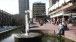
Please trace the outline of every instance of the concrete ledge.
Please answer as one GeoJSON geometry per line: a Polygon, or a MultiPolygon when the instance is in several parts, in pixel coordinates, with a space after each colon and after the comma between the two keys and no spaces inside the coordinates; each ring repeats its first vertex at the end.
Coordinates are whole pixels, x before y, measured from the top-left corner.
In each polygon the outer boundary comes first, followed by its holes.
{"type": "Polygon", "coordinates": [[[71,40],[76,41],[76,33],[72,31],[65,31],[65,38],[67,38],[71,40]]]}
{"type": "Polygon", "coordinates": [[[15,35],[14,39],[15,37],[15,42],[41,42],[41,36],[43,36],[39,33],[29,33],[29,35],[25,36],[25,32],[24,34],[19,34],[15,35]]]}
{"type": "MultiPolygon", "coordinates": [[[[16,28],[11,28],[7,30],[4,30],[0,32],[0,34],[16,29],[16,28]]],[[[18,27],[17,27],[18,28],[18,27]]]]}

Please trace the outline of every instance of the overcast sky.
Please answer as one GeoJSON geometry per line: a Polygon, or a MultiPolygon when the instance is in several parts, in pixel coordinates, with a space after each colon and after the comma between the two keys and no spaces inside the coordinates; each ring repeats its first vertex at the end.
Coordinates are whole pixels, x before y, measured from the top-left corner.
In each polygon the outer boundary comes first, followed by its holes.
{"type": "MultiPolygon", "coordinates": [[[[19,12],[18,4],[18,0],[0,0],[0,9],[12,14],[18,14],[19,12]]],[[[48,3],[50,1],[46,0],[30,0],[29,4],[30,2],[30,9],[32,9],[32,4],[35,2],[39,2],[46,3],[46,9],[48,9],[49,6],[48,3]]],[[[45,10],[47,11],[49,10],[45,10]]]]}

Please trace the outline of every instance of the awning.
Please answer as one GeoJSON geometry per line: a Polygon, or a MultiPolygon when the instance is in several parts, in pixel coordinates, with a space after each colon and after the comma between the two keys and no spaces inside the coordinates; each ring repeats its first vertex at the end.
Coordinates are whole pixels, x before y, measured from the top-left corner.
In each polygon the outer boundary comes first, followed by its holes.
{"type": "Polygon", "coordinates": [[[65,16],[70,16],[72,14],[72,17],[76,17],[76,13],[69,13],[67,14],[61,13],[59,14],[60,13],[50,16],[52,18],[57,17],[62,15],[65,16]]]}
{"type": "Polygon", "coordinates": [[[76,16],[72,16],[72,17],[76,17],[76,16]]]}
{"type": "Polygon", "coordinates": [[[51,16],[51,18],[56,17],[63,15],[63,13],[59,13],[61,14],[58,14],[51,16]]]}

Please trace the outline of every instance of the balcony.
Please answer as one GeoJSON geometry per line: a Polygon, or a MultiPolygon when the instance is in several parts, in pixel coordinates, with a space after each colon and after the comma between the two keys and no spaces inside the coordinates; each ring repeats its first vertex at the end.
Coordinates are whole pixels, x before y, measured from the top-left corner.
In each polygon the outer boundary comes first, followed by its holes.
{"type": "Polygon", "coordinates": [[[66,3],[70,3],[71,0],[60,0],[56,2],[53,6],[49,8],[49,13],[51,11],[52,12],[57,10],[58,9],[59,9],[64,6],[68,4],[66,3]]]}

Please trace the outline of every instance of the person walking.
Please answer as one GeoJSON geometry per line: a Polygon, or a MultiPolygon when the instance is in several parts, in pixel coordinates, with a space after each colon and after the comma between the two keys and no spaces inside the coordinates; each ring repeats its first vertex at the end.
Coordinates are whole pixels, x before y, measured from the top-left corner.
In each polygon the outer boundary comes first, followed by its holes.
{"type": "Polygon", "coordinates": [[[40,20],[40,26],[43,26],[43,22],[44,21],[40,20]]]}
{"type": "Polygon", "coordinates": [[[59,25],[59,19],[57,19],[57,25],[59,25]]]}

